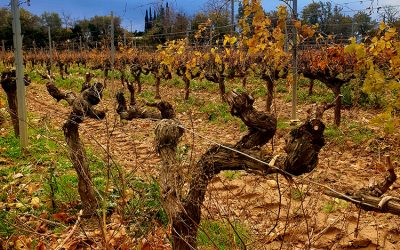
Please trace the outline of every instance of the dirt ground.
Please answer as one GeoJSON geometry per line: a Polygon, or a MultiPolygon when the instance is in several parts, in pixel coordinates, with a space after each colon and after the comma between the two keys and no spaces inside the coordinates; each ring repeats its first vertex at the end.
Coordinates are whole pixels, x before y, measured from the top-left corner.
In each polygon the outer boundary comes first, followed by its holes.
{"type": "MultiPolygon", "coordinates": [[[[384,173],[379,161],[387,153],[399,160],[398,142],[393,138],[382,137],[357,144],[349,139],[339,142],[326,139],[326,143],[319,156],[319,165],[312,173],[296,178],[294,184],[289,184],[284,178],[273,175],[264,177],[244,172],[219,174],[208,187],[206,198],[202,211],[202,218],[216,220],[223,219],[244,224],[251,232],[245,240],[249,249],[400,249],[400,217],[392,215],[361,211],[354,205],[323,195],[323,188],[306,182],[310,179],[344,193],[357,190],[382,177],[384,173]]],[[[119,164],[127,171],[144,177],[157,176],[160,165],[160,161],[153,148],[155,121],[137,120],[122,123],[114,112],[115,104],[114,100],[105,98],[101,106],[109,111],[105,121],[86,120],[81,127],[81,132],[84,142],[104,157],[108,147],[113,160],[119,164]]],[[[183,171],[189,171],[190,167],[211,144],[209,140],[224,144],[233,144],[245,134],[238,121],[234,120],[226,122],[210,122],[207,115],[199,111],[199,107],[194,106],[190,109],[178,111],[177,117],[187,129],[181,144],[189,147],[189,152],[183,159],[183,171]],[[193,128],[195,135],[189,133],[193,128]]],[[[33,83],[27,90],[28,112],[34,114],[36,123],[46,121],[56,128],[60,128],[69,111],[68,107],[56,103],[47,93],[44,85],[33,83]]],[[[379,134],[379,130],[369,125],[369,121],[378,112],[357,108],[342,110],[343,123],[356,122],[368,126],[379,134]]],[[[286,121],[290,120],[291,102],[285,102],[286,93],[278,93],[275,103],[276,113],[279,120],[286,121]]],[[[269,143],[263,150],[283,155],[284,137],[291,129],[288,125],[278,129],[273,144],[269,143]]],[[[161,91],[163,98],[176,106],[182,105],[183,89],[168,85],[163,85],[161,91]]],[[[204,90],[192,91],[191,96],[203,101],[203,105],[214,102],[219,103],[219,94],[204,90]]],[[[298,112],[300,121],[305,118],[307,109],[312,104],[300,104],[298,112]]],[[[391,195],[400,197],[400,184],[397,180],[390,190],[391,195]]],[[[327,125],[333,124],[333,110],[326,112],[325,119],[327,125]]],[[[263,109],[264,101],[257,98],[256,105],[258,109],[263,109]]],[[[150,242],[165,233],[156,231],[156,236],[144,240],[150,242]]],[[[144,89],[152,91],[154,87],[144,83],[144,89]]],[[[342,130],[345,138],[352,130],[342,130]]],[[[156,248],[170,248],[167,244],[156,248]]],[[[396,168],[396,173],[400,175],[400,170],[396,168]]]]}

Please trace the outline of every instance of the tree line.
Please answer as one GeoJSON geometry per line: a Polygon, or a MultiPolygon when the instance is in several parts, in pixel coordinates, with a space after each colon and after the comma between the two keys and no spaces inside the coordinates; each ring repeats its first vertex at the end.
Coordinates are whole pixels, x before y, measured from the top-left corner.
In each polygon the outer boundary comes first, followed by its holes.
{"type": "MultiPolygon", "coordinates": [[[[72,20],[71,16],[64,13],[46,12],[39,16],[21,8],[21,23],[24,42],[24,48],[37,48],[48,47],[48,26],[51,30],[52,39],[55,44],[62,45],[64,49],[78,49],[81,42],[86,49],[108,46],[110,39],[110,30],[111,16],[95,16],[89,19],[72,20]]],[[[210,20],[213,36],[203,42],[215,41],[230,33],[231,25],[238,26],[231,23],[230,12],[226,6],[226,1],[218,0],[209,0],[203,9],[190,17],[184,13],[175,10],[167,4],[153,7],[144,18],[145,22],[144,31],[137,31],[128,34],[129,37],[138,36],[143,38],[137,41],[145,45],[153,45],[163,43],[168,40],[183,38],[187,37],[191,39],[200,26],[210,20]]],[[[340,5],[335,5],[330,2],[319,1],[311,3],[304,7],[300,15],[300,19],[304,24],[318,25],[317,31],[324,35],[332,35],[341,39],[347,39],[353,36],[364,37],[374,30],[378,22],[372,18],[370,13],[360,11],[351,16],[347,14],[340,5]]],[[[0,41],[4,41],[5,49],[11,49],[13,44],[12,39],[12,18],[11,11],[6,8],[0,8],[0,41]]],[[[379,17],[391,26],[400,28],[400,13],[394,6],[385,6],[380,9],[379,17]]],[[[114,19],[115,35],[116,41],[123,41],[124,32],[128,32],[121,25],[122,19],[116,15],[114,19]]],[[[235,19],[240,21],[244,13],[243,3],[239,1],[238,8],[235,19]]],[[[264,12],[269,16],[273,23],[277,19],[277,11],[264,12]]],[[[241,31],[236,27],[236,33],[241,31]]]]}

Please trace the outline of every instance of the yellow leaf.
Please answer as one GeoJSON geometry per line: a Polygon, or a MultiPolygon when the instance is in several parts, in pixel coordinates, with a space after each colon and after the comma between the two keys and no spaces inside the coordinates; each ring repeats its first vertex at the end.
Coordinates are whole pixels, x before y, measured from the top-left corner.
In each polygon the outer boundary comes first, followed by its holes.
{"type": "Polygon", "coordinates": [[[387,26],[386,25],[384,22],[381,22],[379,26],[379,30],[383,31],[384,30],[385,30],[387,26]]]}
{"type": "Polygon", "coordinates": [[[215,56],[215,62],[218,64],[222,64],[222,61],[219,55],[217,53],[215,56]]]}
{"type": "Polygon", "coordinates": [[[40,207],[40,199],[37,197],[33,197],[31,201],[31,204],[32,208],[36,209],[40,207]]]}
{"type": "Polygon", "coordinates": [[[294,22],[294,25],[296,29],[300,29],[301,27],[301,21],[297,20],[294,22]]]}

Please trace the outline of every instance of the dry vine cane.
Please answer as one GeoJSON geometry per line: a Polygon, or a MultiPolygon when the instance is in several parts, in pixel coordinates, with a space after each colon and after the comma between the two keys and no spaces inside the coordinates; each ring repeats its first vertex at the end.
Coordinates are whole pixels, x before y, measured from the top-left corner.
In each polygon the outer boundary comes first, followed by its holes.
{"type": "Polygon", "coordinates": [[[99,205],[96,198],[92,182],[87,156],[83,144],[80,139],[79,132],[79,124],[83,122],[86,117],[98,120],[102,120],[105,116],[105,112],[94,108],[100,101],[102,97],[103,85],[100,83],[96,83],[83,91],[78,95],[72,92],[66,92],[59,90],[51,81],[47,85],[47,89],[50,95],[58,101],[65,100],[71,106],[72,110],[69,116],[63,126],[64,135],[70,152],[70,157],[78,176],[78,191],[80,195],[83,209],[83,215],[87,217],[95,215],[99,205]]]}
{"type": "Polygon", "coordinates": [[[399,164],[396,162],[392,162],[389,156],[385,156],[385,163],[387,170],[385,174],[384,179],[371,186],[365,187],[357,191],[349,191],[347,195],[345,196],[335,193],[329,191],[325,191],[326,195],[345,200],[355,204],[363,210],[368,211],[373,211],[381,213],[389,213],[397,215],[400,215],[400,198],[391,196],[385,196],[385,194],[389,189],[393,185],[397,179],[395,172],[395,168],[399,168],[399,164]]]}
{"type": "MultiPolygon", "coordinates": [[[[14,70],[6,71],[2,73],[0,82],[3,89],[6,92],[8,104],[8,110],[10,115],[14,130],[15,136],[19,137],[19,126],[17,98],[16,74],[16,73],[15,69],[14,70]]],[[[24,79],[25,86],[28,86],[31,82],[31,81],[27,75],[26,76],[25,74],[24,79]]]]}
{"type": "Polygon", "coordinates": [[[290,132],[286,141],[286,156],[264,155],[260,161],[260,147],[266,144],[275,134],[277,123],[276,119],[273,115],[258,111],[253,107],[254,99],[246,93],[229,92],[224,98],[231,107],[231,114],[240,118],[248,128],[248,133],[238,142],[234,145],[214,145],[205,153],[201,157],[195,166],[190,180],[186,180],[189,188],[185,192],[183,188],[185,180],[176,153],[178,142],[185,131],[177,119],[165,119],[159,122],[155,130],[156,149],[161,157],[163,166],[160,175],[161,198],[163,207],[167,213],[172,224],[173,249],[191,249],[196,248],[196,240],[197,230],[201,217],[201,206],[203,202],[209,181],[218,173],[225,170],[244,170],[262,175],[277,173],[283,174],[288,178],[310,172],[317,166],[318,154],[324,143],[323,133],[325,126],[322,121],[322,115],[326,108],[320,108],[316,116],[307,120],[301,125],[290,132]],[[271,159],[275,159],[275,166],[267,164],[271,159]]]}

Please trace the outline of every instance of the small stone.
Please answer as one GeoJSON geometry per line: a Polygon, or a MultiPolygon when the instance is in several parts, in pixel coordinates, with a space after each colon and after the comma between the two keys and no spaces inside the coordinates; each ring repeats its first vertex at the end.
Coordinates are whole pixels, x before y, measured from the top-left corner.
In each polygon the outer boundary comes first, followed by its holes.
{"type": "Polygon", "coordinates": [[[25,176],[21,173],[16,173],[18,174],[13,175],[13,179],[17,179],[22,177],[25,176]]]}

